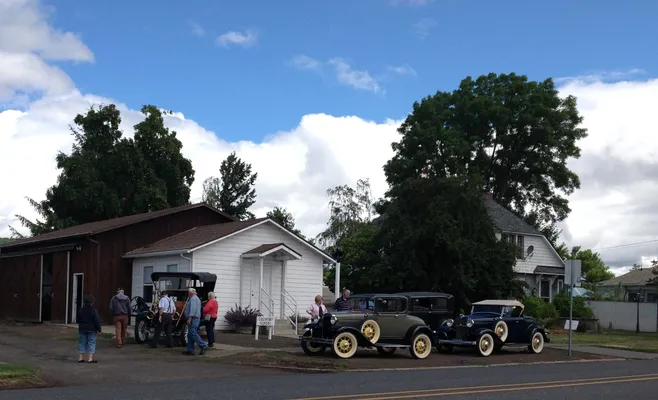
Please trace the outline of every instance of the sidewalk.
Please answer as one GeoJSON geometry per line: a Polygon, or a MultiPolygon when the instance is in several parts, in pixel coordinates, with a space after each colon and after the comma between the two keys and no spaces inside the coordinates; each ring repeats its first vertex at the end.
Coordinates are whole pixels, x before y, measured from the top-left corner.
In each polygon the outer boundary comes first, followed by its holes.
{"type": "MultiPolygon", "coordinates": [[[[627,359],[658,359],[658,353],[648,353],[617,349],[584,345],[572,344],[572,351],[594,354],[627,359]]],[[[546,344],[546,348],[550,348],[564,350],[568,350],[568,344],[546,344]]]]}

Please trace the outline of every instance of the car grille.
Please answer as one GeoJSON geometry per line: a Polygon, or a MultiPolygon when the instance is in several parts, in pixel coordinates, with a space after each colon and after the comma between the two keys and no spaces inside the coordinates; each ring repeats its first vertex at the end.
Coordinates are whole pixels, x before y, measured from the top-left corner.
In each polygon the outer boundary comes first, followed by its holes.
{"type": "Polygon", "coordinates": [[[469,334],[470,329],[468,327],[464,326],[457,326],[456,328],[455,326],[456,337],[457,339],[461,339],[462,340],[467,338],[469,334]]]}

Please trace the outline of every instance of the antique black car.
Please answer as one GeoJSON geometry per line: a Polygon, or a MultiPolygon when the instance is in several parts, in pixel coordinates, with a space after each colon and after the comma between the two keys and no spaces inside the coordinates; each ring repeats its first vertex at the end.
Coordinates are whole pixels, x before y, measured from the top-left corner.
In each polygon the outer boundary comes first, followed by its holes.
{"type": "Polygon", "coordinates": [[[408,297],[397,295],[375,295],[372,299],[375,309],[356,310],[340,312],[328,312],[321,317],[313,320],[304,327],[305,331],[300,340],[303,351],[308,355],[312,355],[324,352],[328,346],[339,358],[349,358],[353,356],[359,347],[368,348],[376,348],[380,354],[389,355],[395,352],[399,348],[408,348],[413,358],[423,359],[429,356],[433,347],[431,330],[422,319],[408,313],[409,301],[408,297]]]}
{"type": "Polygon", "coordinates": [[[207,300],[208,293],[214,290],[217,278],[215,274],[201,272],[197,273],[173,272],[152,272],[151,277],[153,284],[153,294],[152,305],[148,305],[146,299],[138,296],[132,299],[133,304],[132,309],[135,319],[135,338],[138,344],[146,342],[155,334],[157,306],[161,292],[166,291],[174,302],[177,310],[173,317],[173,325],[172,334],[174,341],[185,347],[187,343],[187,325],[185,319],[181,317],[187,305],[189,288],[194,288],[202,301],[207,300]]]}
{"type": "Polygon", "coordinates": [[[451,352],[454,346],[467,347],[475,347],[481,356],[488,356],[506,346],[526,346],[530,352],[538,354],[543,350],[544,344],[550,341],[545,330],[534,318],[523,316],[524,305],[518,301],[510,300],[486,300],[473,303],[470,315],[460,316],[455,320],[449,319],[441,326],[438,333],[439,341],[438,348],[440,352],[451,352]]]}
{"type": "Polygon", "coordinates": [[[454,298],[451,294],[436,292],[403,292],[396,294],[406,296],[409,300],[409,314],[420,318],[433,330],[433,342],[438,346],[438,332],[445,321],[455,317],[454,304],[454,298]]]}

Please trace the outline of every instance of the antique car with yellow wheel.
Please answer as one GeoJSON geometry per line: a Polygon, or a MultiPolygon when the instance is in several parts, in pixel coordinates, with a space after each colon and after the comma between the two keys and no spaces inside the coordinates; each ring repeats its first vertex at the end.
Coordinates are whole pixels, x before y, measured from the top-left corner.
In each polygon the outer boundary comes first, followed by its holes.
{"type": "Polygon", "coordinates": [[[337,357],[346,359],[354,356],[358,348],[375,348],[381,355],[391,355],[398,349],[409,349],[412,357],[419,359],[427,358],[430,354],[433,347],[432,330],[421,318],[408,314],[409,300],[407,296],[393,295],[376,295],[371,298],[374,304],[373,309],[357,310],[325,313],[322,317],[310,321],[304,328],[305,332],[300,337],[301,346],[306,355],[315,355],[323,352],[329,347],[337,357]]]}
{"type": "Polygon", "coordinates": [[[456,320],[450,319],[446,320],[437,332],[438,342],[437,349],[444,353],[451,352],[454,347],[475,347],[481,356],[490,356],[493,352],[498,351],[504,346],[511,347],[527,347],[531,353],[538,354],[542,352],[545,343],[550,342],[547,331],[534,318],[523,315],[524,306],[521,302],[514,300],[485,300],[473,303],[470,315],[461,315],[456,320]]]}

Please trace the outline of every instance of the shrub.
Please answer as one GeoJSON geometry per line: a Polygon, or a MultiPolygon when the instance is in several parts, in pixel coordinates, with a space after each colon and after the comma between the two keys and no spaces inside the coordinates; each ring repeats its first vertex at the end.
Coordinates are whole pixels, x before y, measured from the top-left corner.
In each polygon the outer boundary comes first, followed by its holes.
{"type": "MultiPolygon", "coordinates": [[[[582,318],[593,318],[594,316],[593,311],[587,305],[584,298],[580,297],[573,297],[573,319],[582,318]]],[[[553,304],[560,317],[567,318],[569,317],[569,313],[570,303],[568,291],[564,291],[558,295],[553,300],[553,304]]]]}
{"type": "Polygon", "coordinates": [[[224,317],[225,321],[230,324],[237,327],[244,326],[251,326],[255,324],[258,316],[262,316],[259,310],[251,308],[250,306],[243,308],[235,303],[235,307],[233,307],[227,311],[224,317]]]}
{"type": "Polygon", "coordinates": [[[554,305],[538,297],[533,296],[529,296],[524,299],[525,310],[523,314],[535,318],[539,323],[545,327],[552,325],[558,318],[558,313],[554,305]]]}

